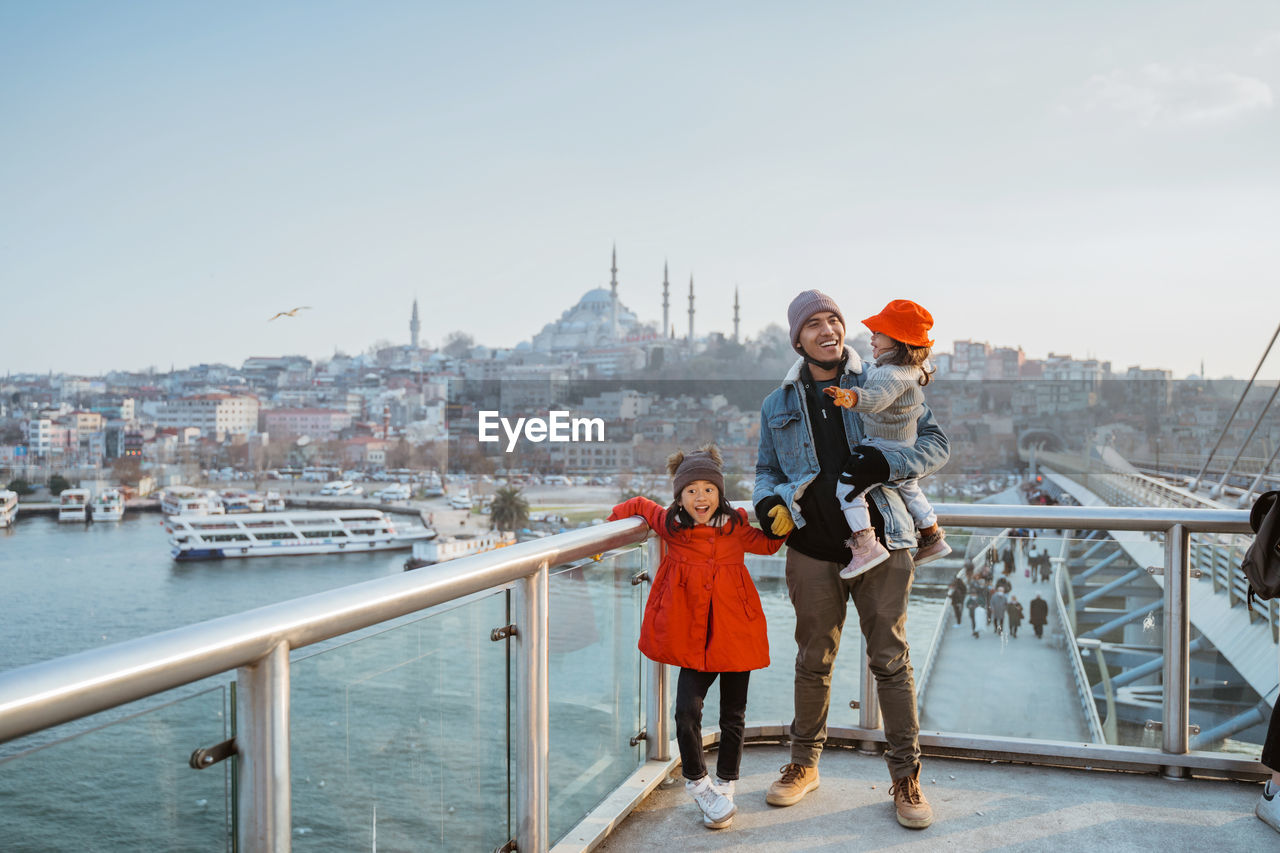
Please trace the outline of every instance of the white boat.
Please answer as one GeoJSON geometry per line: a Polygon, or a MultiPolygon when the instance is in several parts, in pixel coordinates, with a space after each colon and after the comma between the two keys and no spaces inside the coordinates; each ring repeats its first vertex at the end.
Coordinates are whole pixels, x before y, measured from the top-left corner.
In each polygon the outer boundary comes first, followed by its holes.
{"type": "Polygon", "coordinates": [[[0,491],[0,528],[5,528],[11,525],[16,517],[18,509],[18,496],[16,492],[4,489],[0,491]]]}
{"type": "Polygon", "coordinates": [[[412,552],[404,567],[406,571],[462,557],[485,552],[510,545],[515,543],[515,535],[510,532],[489,531],[482,534],[464,534],[452,537],[435,538],[418,542],[413,545],[412,552]]]}
{"type": "Polygon", "coordinates": [[[250,502],[250,497],[247,492],[231,489],[227,489],[222,491],[219,495],[224,512],[230,514],[246,513],[251,511],[250,502]]]}
{"type": "Polygon", "coordinates": [[[199,515],[208,514],[210,510],[209,493],[205,490],[187,486],[170,486],[161,493],[160,503],[162,513],[166,516],[199,515]]]}
{"type": "Polygon", "coordinates": [[[247,498],[248,506],[250,512],[262,512],[266,509],[264,497],[256,493],[248,493],[247,498]]]}
{"type": "Polygon", "coordinates": [[[283,497],[277,492],[267,492],[263,504],[263,510],[267,512],[281,512],[287,509],[286,503],[283,497]]]}
{"type": "Polygon", "coordinates": [[[60,494],[59,501],[58,522],[83,523],[88,520],[88,507],[90,500],[90,492],[86,489],[64,489],[60,494]]]}
{"type": "Polygon", "coordinates": [[[109,488],[95,496],[91,504],[91,520],[95,522],[104,521],[114,521],[122,519],[125,508],[124,496],[118,489],[109,488]]]}
{"type": "Polygon", "coordinates": [[[361,552],[408,549],[415,543],[436,535],[435,531],[424,528],[399,529],[382,511],[367,509],[346,509],[329,511],[322,510],[230,515],[190,515],[169,517],[165,526],[170,535],[171,554],[177,560],[191,560],[266,556],[361,552]]]}

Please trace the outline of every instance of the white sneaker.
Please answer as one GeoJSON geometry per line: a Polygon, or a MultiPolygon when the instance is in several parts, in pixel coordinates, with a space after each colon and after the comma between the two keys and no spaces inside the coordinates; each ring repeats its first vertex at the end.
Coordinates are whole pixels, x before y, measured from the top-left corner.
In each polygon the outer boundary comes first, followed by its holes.
{"type": "MultiPolygon", "coordinates": [[[[734,808],[736,814],[736,806],[734,802],[735,788],[735,780],[722,780],[717,777],[713,786],[734,808]]],[[[713,821],[704,814],[703,821],[705,827],[713,829],[720,829],[728,827],[733,822],[733,813],[730,816],[720,821],[713,821]]]]}
{"type": "Polygon", "coordinates": [[[1280,833],[1280,792],[1268,795],[1267,791],[1270,786],[1268,781],[1255,807],[1255,815],[1273,829],[1280,833]]]}
{"type": "Polygon", "coordinates": [[[736,805],[716,788],[707,775],[695,781],[686,779],[685,789],[695,800],[703,814],[703,823],[709,828],[717,829],[727,827],[736,811],[736,805]]]}

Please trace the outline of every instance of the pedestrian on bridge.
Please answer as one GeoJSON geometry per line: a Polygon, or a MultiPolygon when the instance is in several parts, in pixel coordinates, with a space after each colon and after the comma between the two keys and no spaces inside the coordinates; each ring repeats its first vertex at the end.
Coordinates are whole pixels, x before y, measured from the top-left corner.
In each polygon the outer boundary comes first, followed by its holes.
{"type": "Polygon", "coordinates": [[[1006,609],[1011,637],[1016,638],[1018,629],[1023,618],[1023,605],[1017,600],[1016,596],[1010,596],[1006,609]]]}
{"type": "Polygon", "coordinates": [[[1029,611],[1029,621],[1033,628],[1037,638],[1042,638],[1043,634],[1043,628],[1047,621],[1047,602],[1037,593],[1030,604],[1029,611]]]}
{"type": "Polygon", "coordinates": [[[1004,591],[998,586],[995,592],[991,595],[990,604],[990,609],[994,631],[998,634],[1002,634],[1004,629],[1004,622],[1007,606],[1007,598],[1004,591]]]}
{"type": "Polygon", "coordinates": [[[949,595],[951,603],[955,616],[957,626],[961,625],[962,621],[962,610],[965,601],[967,589],[963,580],[958,576],[952,580],[949,589],[949,595]]]}

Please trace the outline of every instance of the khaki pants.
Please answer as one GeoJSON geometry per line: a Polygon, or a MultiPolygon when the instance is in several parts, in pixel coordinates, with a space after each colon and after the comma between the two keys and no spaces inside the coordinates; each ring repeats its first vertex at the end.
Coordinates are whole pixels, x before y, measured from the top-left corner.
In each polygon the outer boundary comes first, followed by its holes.
{"type": "Polygon", "coordinates": [[[919,763],[918,724],[913,673],[905,631],[907,601],[915,569],[908,550],[891,551],[889,559],[863,575],[846,581],[837,576],[843,564],[817,560],[789,548],[786,559],[786,578],[789,596],[796,613],[795,638],[798,646],[794,687],[794,717],[790,731],[792,763],[816,768],[826,738],[832,673],[846,617],[848,599],[852,597],[867,644],[869,664],[877,684],[887,746],[885,757],[893,780],[914,774],[919,763]]]}

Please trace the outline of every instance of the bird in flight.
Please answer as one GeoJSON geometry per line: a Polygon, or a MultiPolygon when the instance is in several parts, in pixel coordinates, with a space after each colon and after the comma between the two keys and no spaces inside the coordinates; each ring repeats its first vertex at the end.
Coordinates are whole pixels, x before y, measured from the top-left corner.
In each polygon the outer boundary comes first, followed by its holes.
{"type": "Polygon", "coordinates": [[[299,306],[287,311],[282,311],[277,313],[268,320],[269,322],[283,316],[295,317],[298,311],[307,309],[311,306],[299,306]]]}

